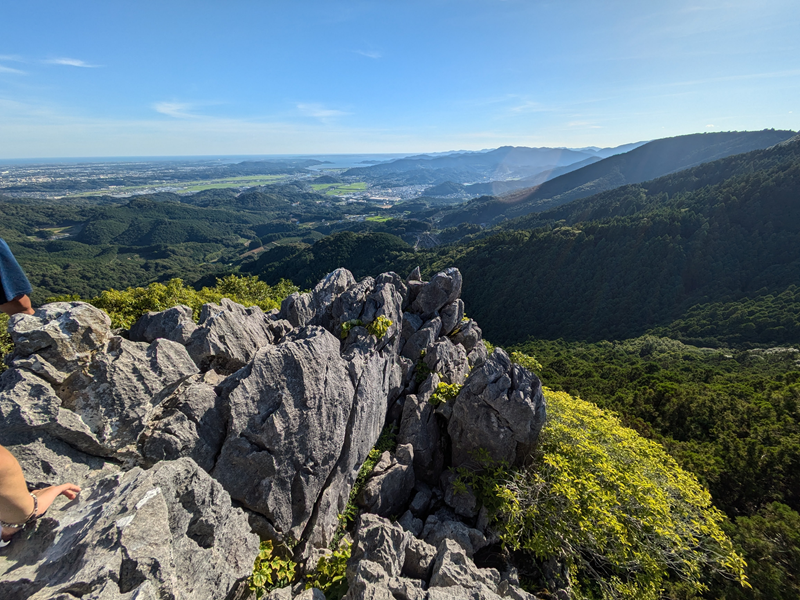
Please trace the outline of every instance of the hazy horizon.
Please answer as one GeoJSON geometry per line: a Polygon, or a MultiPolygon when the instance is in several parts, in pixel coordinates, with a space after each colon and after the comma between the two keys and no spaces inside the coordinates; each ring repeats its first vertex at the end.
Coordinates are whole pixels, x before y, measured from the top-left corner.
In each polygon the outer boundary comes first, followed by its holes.
{"type": "Polygon", "coordinates": [[[0,159],[95,157],[351,154],[426,153],[458,148],[471,151],[507,145],[537,147],[602,147],[704,131],[799,129],[795,106],[800,95],[800,35],[800,6],[789,0],[763,2],[674,0],[656,5],[625,0],[603,3],[580,0],[558,3],[523,0],[435,0],[392,3],[358,0],[278,4],[249,1],[226,4],[180,0],[162,5],[143,3],[132,5],[84,0],[67,4],[48,0],[8,5],[0,29],[0,159]]]}

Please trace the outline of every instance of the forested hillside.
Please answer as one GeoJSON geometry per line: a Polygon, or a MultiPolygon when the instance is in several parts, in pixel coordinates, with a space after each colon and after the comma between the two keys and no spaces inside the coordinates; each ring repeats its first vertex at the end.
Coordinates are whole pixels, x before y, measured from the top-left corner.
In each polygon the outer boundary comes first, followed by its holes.
{"type": "MultiPolygon", "coordinates": [[[[430,272],[445,264],[456,264],[465,275],[464,298],[490,338],[505,344],[524,342],[529,337],[593,340],[632,338],[653,330],[690,343],[707,345],[795,343],[800,337],[800,140],[773,148],[730,157],[640,185],[625,186],[513,224],[514,228],[535,225],[535,229],[509,229],[473,242],[411,253],[380,239],[364,238],[355,245],[351,234],[324,240],[325,253],[335,247],[337,257],[358,275],[367,274],[370,266],[408,270],[418,263],[430,272]],[[358,248],[377,243],[367,263],[358,248]]],[[[318,278],[326,269],[307,258],[324,250],[322,246],[282,256],[265,256],[259,266],[268,279],[287,277],[302,268],[304,281],[318,278]]]]}
{"type": "Polygon", "coordinates": [[[465,222],[491,224],[537,212],[541,212],[566,203],[627,184],[638,183],[725,157],[768,147],[791,138],[795,132],[766,130],[759,132],[731,132],[707,134],[695,134],[656,140],[623,154],[616,155],[555,178],[533,188],[512,193],[500,198],[478,198],[445,214],[442,219],[443,226],[450,226],[465,222]]]}

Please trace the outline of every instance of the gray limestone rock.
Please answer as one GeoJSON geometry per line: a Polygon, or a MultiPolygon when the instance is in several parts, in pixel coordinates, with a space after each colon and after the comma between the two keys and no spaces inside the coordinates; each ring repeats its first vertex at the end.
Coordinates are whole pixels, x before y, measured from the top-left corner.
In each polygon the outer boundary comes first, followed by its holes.
{"type": "Polygon", "coordinates": [[[395,600],[424,600],[428,597],[425,591],[425,582],[417,579],[411,579],[403,577],[389,579],[387,583],[387,587],[395,600]]]}
{"type": "Polygon", "coordinates": [[[34,315],[16,314],[9,320],[9,332],[15,345],[15,349],[12,358],[28,357],[35,354],[48,363],[53,369],[66,375],[88,364],[96,352],[104,350],[112,335],[110,328],[111,321],[106,313],[88,304],[80,302],[58,302],[45,305],[37,309],[34,315]]]}
{"type": "Polygon", "coordinates": [[[395,289],[401,296],[403,302],[406,301],[408,294],[408,287],[403,279],[396,273],[391,271],[389,272],[383,273],[378,276],[375,281],[377,286],[383,283],[389,283],[393,285],[395,289]]]}
{"type": "Polygon", "coordinates": [[[410,510],[406,510],[397,522],[408,532],[415,536],[419,536],[423,529],[424,525],[423,521],[412,514],[410,510]]]}
{"type": "Polygon", "coordinates": [[[448,425],[448,430],[452,443],[452,462],[454,468],[475,463],[474,455],[477,450],[486,451],[493,460],[518,465],[527,459],[537,439],[545,420],[545,404],[540,380],[527,370],[511,362],[507,354],[502,349],[496,349],[483,366],[473,370],[453,407],[453,413],[448,425]]]}
{"type": "Polygon", "coordinates": [[[442,335],[449,335],[457,326],[461,322],[464,315],[464,301],[458,298],[457,300],[444,306],[440,312],[440,316],[442,319],[442,335]]]}
{"type": "Polygon", "coordinates": [[[149,312],[142,316],[129,330],[128,337],[131,341],[149,343],[159,338],[168,339],[185,345],[189,340],[192,334],[197,328],[193,318],[192,310],[189,306],[179,305],[160,312],[149,312]]]}
{"type": "Polygon", "coordinates": [[[148,471],[136,469],[98,481],[72,502],[54,504],[33,530],[22,532],[0,555],[0,596],[5,600],[59,600],[76,597],[97,600],[155,600],[159,598],[214,600],[224,598],[251,572],[254,559],[258,552],[258,537],[250,533],[243,511],[231,507],[230,499],[223,489],[190,459],[161,463],[148,471]]]}
{"type": "Polygon", "coordinates": [[[475,321],[468,319],[465,321],[461,321],[454,333],[450,334],[450,338],[455,344],[460,344],[464,347],[468,354],[471,353],[482,340],[482,332],[475,321]]]}
{"type": "Polygon", "coordinates": [[[410,542],[409,537],[402,527],[378,516],[363,512],[359,517],[355,536],[355,540],[348,563],[348,575],[353,572],[352,566],[358,565],[362,561],[369,561],[378,564],[389,577],[399,577],[405,560],[406,550],[410,542]]]}
{"type": "Polygon", "coordinates": [[[0,444],[7,448],[20,464],[27,483],[37,488],[41,488],[66,482],[70,482],[85,488],[94,481],[118,472],[121,468],[116,464],[80,451],[43,430],[28,429],[24,430],[16,430],[3,426],[0,430],[0,444]]]}
{"type": "Polygon", "coordinates": [[[469,365],[473,368],[477,368],[483,366],[488,358],[488,351],[485,345],[480,341],[468,355],[469,365]]]}
{"type": "Polygon", "coordinates": [[[437,339],[427,351],[423,360],[431,372],[437,373],[445,383],[463,385],[470,371],[467,355],[462,345],[454,345],[447,337],[437,339]]]}
{"type": "Polygon", "coordinates": [[[471,557],[478,551],[487,545],[489,541],[481,531],[468,526],[445,511],[440,511],[434,515],[430,515],[426,521],[421,537],[428,543],[438,548],[443,540],[452,540],[463,549],[467,556],[471,557]]]}
{"type": "Polygon", "coordinates": [[[413,449],[411,445],[401,445],[397,447],[396,456],[388,460],[388,465],[382,465],[383,459],[376,466],[371,477],[367,482],[357,500],[358,504],[370,512],[385,517],[395,516],[401,513],[413,491],[415,479],[413,467],[413,449]]]}
{"type": "Polygon", "coordinates": [[[219,304],[207,304],[202,307],[197,327],[186,344],[186,348],[197,365],[206,371],[212,364],[220,364],[228,373],[237,370],[253,359],[259,349],[273,343],[274,337],[271,327],[275,324],[268,319],[260,308],[255,306],[247,308],[224,297],[219,304]]]}
{"type": "Polygon", "coordinates": [[[404,575],[416,579],[420,579],[425,581],[429,581],[432,573],[432,569],[436,558],[437,552],[436,547],[431,545],[420,539],[414,537],[409,539],[409,543],[406,549],[405,558],[402,571],[404,575]]]}
{"type": "Polygon", "coordinates": [[[478,501],[471,486],[466,485],[463,490],[456,490],[454,484],[458,476],[454,471],[447,471],[441,475],[441,487],[444,491],[444,497],[445,503],[453,509],[457,515],[464,517],[468,519],[472,519],[478,515],[479,509],[478,501]]]}
{"type": "Polygon", "coordinates": [[[441,447],[441,431],[435,412],[435,408],[428,402],[439,381],[437,375],[431,375],[421,386],[417,395],[407,395],[405,403],[399,432],[397,437],[398,443],[412,445],[414,449],[414,471],[416,478],[430,485],[437,485],[439,478],[444,467],[444,454],[441,447]]]}
{"type": "Polygon", "coordinates": [[[437,546],[437,554],[429,587],[444,587],[459,586],[470,588],[485,586],[490,592],[495,593],[500,580],[500,573],[494,569],[481,569],[477,568],[461,546],[449,539],[445,539],[437,546]]]}
{"type": "Polygon", "coordinates": [[[186,456],[191,457],[199,466],[210,472],[225,438],[227,421],[221,400],[216,393],[213,387],[223,379],[213,371],[209,371],[205,374],[192,376],[178,383],[155,409],[138,440],[139,452],[150,464],[162,460],[173,460],[186,456]]]}
{"type": "Polygon", "coordinates": [[[38,432],[45,433],[89,454],[102,456],[110,453],[78,415],[71,411],[62,407],[62,402],[49,383],[23,369],[8,369],[0,375],[0,421],[2,434],[38,432]]]}
{"type": "Polygon", "coordinates": [[[339,353],[340,343],[328,330],[309,326],[281,344],[263,349],[249,365],[223,382],[217,389],[230,406],[228,432],[213,473],[234,498],[250,509],[265,516],[279,535],[307,541],[311,547],[324,547],[330,542],[358,471],[378,437],[384,422],[391,362],[375,352],[355,347],[345,360],[339,353]]]}
{"type": "Polygon", "coordinates": [[[349,566],[352,562],[348,562],[348,591],[342,600],[396,600],[388,588],[390,578],[381,565],[366,559],[363,559],[353,563],[352,571],[349,566]]]}
{"type": "MultiPolygon", "coordinates": [[[[332,303],[330,309],[332,320],[336,327],[347,321],[361,318],[367,297],[373,292],[376,283],[372,277],[366,277],[361,281],[351,286],[335,298],[332,303]]],[[[332,333],[338,333],[337,329],[332,333]]]]}
{"type": "Polygon", "coordinates": [[[326,595],[319,589],[315,588],[311,588],[303,591],[296,596],[294,600],[326,600],[326,595]]]}
{"type": "Polygon", "coordinates": [[[460,272],[457,268],[451,267],[442,272],[437,273],[429,282],[419,290],[412,305],[413,311],[428,318],[439,311],[442,307],[453,302],[460,296],[462,284],[462,277],[460,272]]]}
{"type": "Polygon", "coordinates": [[[262,349],[251,363],[221,384],[220,391],[229,404],[230,417],[228,434],[212,474],[237,501],[267,517],[278,532],[300,539],[310,518],[316,501],[333,469],[343,446],[355,391],[345,362],[339,354],[339,341],[323,328],[307,328],[305,338],[262,349]]]}
{"type": "Polygon", "coordinates": [[[89,428],[109,454],[136,452],[135,444],[154,408],[160,400],[159,395],[164,389],[197,372],[197,368],[182,345],[160,338],[150,344],[132,342],[115,336],[108,342],[105,352],[96,353],[89,364],[69,377],[55,389],[63,407],[74,412],[89,428]]]}
{"type": "Polygon", "coordinates": [[[401,345],[405,344],[409,338],[421,328],[423,324],[422,318],[415,314],[407,311],[403,313],[401,336],[401,345]]]}
{"type": "Polygon", "coordinates": [[[421,274],[420,267],[418,266],[413,269],[413,270],[409,275],[407,278],[407,282],[416,281],[421,281],[421,274]]]}
{"type": "Polygon", "coordinates": [[[438,337],[441,330],[441,318],[435,317],[423,325],[420,329],[410,336],[403,346],[402,351],[402,356],[416,362],[420,357],[422,351],[431,347],[438,337]]]}
{"type": "Polygon", "coordinates": [[[432,498],[432,492],[428,486],[421,482],[418,482],[415,488],[417,491],[409,507],[410,511],[416,516],[424,515],[430,506],[432,498]]]}
{"type": "Polygon", "coordinates": [[[316,285],[312,291],[303,294],[295,293],[286,298],[281,305],[280,318],[288,321],[294,327],[303,327],[307,325],[321,325],[325,327],[330,327],[331,307],[335,299],[341,294],[356,283],[354,277],[348,270],[341,268],[332,272],[316,285]]]}

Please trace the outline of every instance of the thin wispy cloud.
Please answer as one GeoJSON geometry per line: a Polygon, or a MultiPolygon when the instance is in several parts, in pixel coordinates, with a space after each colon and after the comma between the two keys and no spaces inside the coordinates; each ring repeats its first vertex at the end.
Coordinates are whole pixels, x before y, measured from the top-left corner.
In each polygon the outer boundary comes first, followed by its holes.
{"type": "Polygon", "coordinates": [[[379,59],[383,57],[382,53],[377,51],[354,50],[354,52],[365,57],[373,59],[379,59]]]}
{"type": "Polygon", "coordinates": [[[87,63],[84,61],[79,59],[64,57],[49,59],[43,62],[50,64],[59,65],[83,68],[96,68],[100,65],[95,65],[87,63]]]}
{"type": "Polygon", "coordinates": [[[297,104],[297,108],[303,115],[324,120],[330,119],[346,115],[350,113],[339,110],[327,108],[321,104],[313,103],[306,104],[303,103],[297,104]]]}
{"type": "Polygon", "coordinates": [[[199,115],[194,114],[190,111],[193,109],[193,105],[188,103],[174,102],[157,102],[152,105],[152,108],[157,112],[174,118],[185,119],[192,119],[199,118],[199,115]]]}
{"type": "Polygon", "coordinates": [[[6,61],[23,62],[23,58],[17,55],[0,55],[0,61],[6,61]]]}
{"type": "Polygon", "coordinates": [[[567,123],[567,127],[576,127],[592,129],[600,129],[601,126],[585,121],[572,121],[567,123]]]}
{"type": "MultiPolygon", "coordinates": [[[[0,73],[21,74],[25,74],[25,71],[5,66],[4,65],[0,65],[0,73]]],[[[0,57],[0,60],[2,60],[2,57],[0,57]]]]}

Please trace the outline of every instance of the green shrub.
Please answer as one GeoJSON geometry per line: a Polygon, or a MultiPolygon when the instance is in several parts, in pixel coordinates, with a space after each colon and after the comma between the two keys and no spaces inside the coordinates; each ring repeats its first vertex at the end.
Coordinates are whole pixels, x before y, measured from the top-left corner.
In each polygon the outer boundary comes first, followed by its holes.
{"type": "Polygon", "coordinates": [[[685,589],[698,594],[708,588],[706,583],[714,574],[738,581],[741,586],[749,587],[745,575],[745,563],[721,528],[725,516],[711,504],[710,494],[657,444],[622,426],[617,418],[584,401],[562,392],[545,391],[549,417],[530,465],[515,472],[499,466],[478,474],[461,471],[462,478],[488,502],[500,538],[509,549],[525,552],[540,561],[562,560],[569,569],[576,598],[656,600],[667,577],[680,581],[685,589]]]}
{"type": "MultiPolygon", "coordinates": [[[[290,282],[282,279],[276,286],[271,286],[260,280],[255,276],[244,276],[230,275],[217,280],[217,285],[213,287],[204,287],[199,291],[185,285],[181,279],[173,279],[166,283],[151,283],[146,288],[132,287],[122,290],[111,289],[103,292],[97,297],[85,301],[107,312],[111,318],[113,327],[129,328],[144,314],[151,311],[161,311],[180,304],[192,307],[194,319],[198,319],[201,306],[210,302],[219,303],[224,297],[246,306],[258,306],[265,311],[278,308],[283,298],[299,289],[290,282]]],[[[73,295],[49,298],[48,301],[72,301],[81,299],[73,295]]]]}
{"type": "Polygon", "coordinates": [[[443,403],[456,398],[463,386],[459,384],[448,384],[444,382],[440,382],[428,401],[434,406],[438,406],[443,403]]]}
{"type": "Polygon", "coordinates": [[[0,374],[6,369],[6,366],[4,360],[6,354],[10,353],[13,349],[13,342],[7,330],[9,318],[5,313],[0,313],[0,374]]]}
{"type": "Polygon", "coordinates": [[[366,326],[368,332],[379,340],[384,337],[393,323],[390,319],[382,315],[381,315],[366,326]]]}
{"type": "Polygon", "coordinates": [[[307,576],[306,589],[317,588],[323,591],[327,600],[340,600],[347,593],[348,587],[346,576],[347,562],[351,555],[351,544],[345,540],[340,547],[327,556],[321,557],[318,562],[315,571],[307,576]]]}
{"type": "MultiPolygon", "coordinates": [[[[390,319],[382,315],[366,325],[367,332],[375,337],[379,340],[383,338],[393,323],[390,319]]],[[[346,339],[351,329],[357,326],[364,326],[364,323],[359,319],[352,319],[341,324],[340,339],[346,339]]]]}
{"type": "Polygon", "coordinates": [[[534,373],[540,373],[543,367],[535,357],[518,351],[513,351],[510,357],[513,362],[525,368],[534,373]]]}
{"type": "Polygon", "coordinates": [[[293,583],[295,577],[296,563],[289,559],[283,559],[274,553],[272,542],[268,540],[261,542],[259,554],[255,560],[253,572],[248,581],[250,590],[255,592],[257,599],[261,597],[264,593],[277,588],[285,587],[293,583]]]}
{"type": "Polygon", "coordinates": [[[353,327],[359,326],[363,326],[363,322],[359,319],[351,319],[341,324],[340,338],[345,340],[348,336],[350,331],[353,327]]]}

